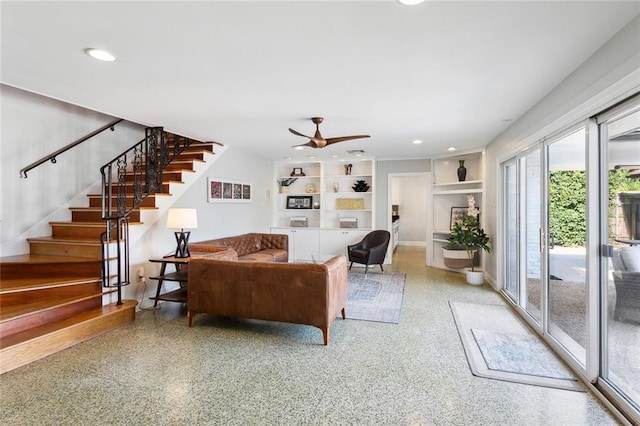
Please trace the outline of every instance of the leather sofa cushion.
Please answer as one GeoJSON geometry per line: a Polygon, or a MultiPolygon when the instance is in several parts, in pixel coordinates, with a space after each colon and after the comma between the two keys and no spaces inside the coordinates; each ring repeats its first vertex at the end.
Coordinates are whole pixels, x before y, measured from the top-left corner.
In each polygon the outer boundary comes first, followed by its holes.
{"type": "Polygon", "coordinates": [[[278,249],[266,249],[255,253],[251,253],[237,258],[238,260],[243,261],[272,262],[286,262],[288,259],[288,252],[284,250],[278,249]]]}

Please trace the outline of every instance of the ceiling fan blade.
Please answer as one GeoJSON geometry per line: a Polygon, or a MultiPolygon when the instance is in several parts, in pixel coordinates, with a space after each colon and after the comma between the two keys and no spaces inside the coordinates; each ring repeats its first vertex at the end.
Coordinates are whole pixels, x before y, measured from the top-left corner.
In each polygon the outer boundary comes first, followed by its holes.
{"type": "Polygon", "coordinates": [[[299,136],[306,137],[304,138],[312,139],[312,137],[305,135],[291,128],[289,128],[289,131],[293,134],[299,136]]]}
{"type": "Polygon", "coordinates": [[[368,138],[371,136],[369,135],[355,135],[351,136],[347,136],[339,137],[327,138],[326,141],[326,145],[328,145],[336,143],[355,139],[368,138]]]}
{"type": "Polygon", "coordinates": [[[318,147],[311,139],[309,142],[302,144],[294,145],[291,147],[307,146],[313,148],[318,148],[318,147]]]}

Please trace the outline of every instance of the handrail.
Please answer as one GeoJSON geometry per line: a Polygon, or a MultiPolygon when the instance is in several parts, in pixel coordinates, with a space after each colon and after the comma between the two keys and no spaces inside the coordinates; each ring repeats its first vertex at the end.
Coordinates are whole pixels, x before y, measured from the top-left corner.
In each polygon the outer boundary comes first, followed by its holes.
{"type": "Polygon", "coordinates": [[[115,125],[123,121],[125,119],[118,119],[88,134],[83,137],[48,155],[20,170],[20,177],[28,178],[27,172],[40,165],[48,161],[50,161],[55,164],[57,162],[56,158],[59,154],[63,153],[72,148],[87,140],[108,129],[114,130],[115,125]]]}

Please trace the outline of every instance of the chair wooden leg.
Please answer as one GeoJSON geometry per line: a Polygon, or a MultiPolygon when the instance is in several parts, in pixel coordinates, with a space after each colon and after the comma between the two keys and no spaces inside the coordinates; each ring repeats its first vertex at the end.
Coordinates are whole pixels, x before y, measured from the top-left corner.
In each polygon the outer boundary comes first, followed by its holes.
{"type": "Polygon", "coordinates": [[[188,326],[191,327],[193,326],[193,322],[196,315],[195,313],[189,312],[187,313],[188,321],[188,326]]]}
{"type": "Polygon", "coordinates": [[[346,319],[346,312],[345,308],[342,308],[341,312],[342,314],[342,318],[345,319],[346,319]]]}
{"type": "Polygon", "coordinates": [[[384,272],[383,265],[384,264],[379,264],[381,268],[382,272],[384,272]]]}
{"type": "Polygon", "coordinates": [[[368,264],[365,264],[365,275],[367,275],[368,269],[368,264]]]}
{"type": "Polygon", "coordinates": [[[349,268],[350,271],[353,264],[353,262],[351,262],[349,268]]]}

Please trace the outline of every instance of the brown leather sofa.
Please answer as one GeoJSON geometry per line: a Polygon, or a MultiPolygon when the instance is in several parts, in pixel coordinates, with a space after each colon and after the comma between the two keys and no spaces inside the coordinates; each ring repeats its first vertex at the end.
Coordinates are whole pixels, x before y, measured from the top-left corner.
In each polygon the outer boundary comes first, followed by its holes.
{"type": "Polygon", "coordinates": [[[288,262],[288,235],[284,234],[251,233],[241,235],[198,242],[188,244],[190,252],[207,252],[216,251],[221,247],[228,247],[235,251],[240,261],[288,262]]]}
{"type": "Polygon", "coordinates": [[[330,325],[340,312],[345,319],[347,276],[347,265],[345,256],[336,256],[323,263],[240,262],[203,258],[192,259],[189,264],[188,281],[188,317],[189,327],[193,326],[195,316],[200,313],[311,325],[319,328],[323,331],[324,344],[328,345],[330,325]]]}

